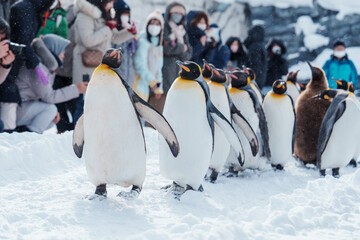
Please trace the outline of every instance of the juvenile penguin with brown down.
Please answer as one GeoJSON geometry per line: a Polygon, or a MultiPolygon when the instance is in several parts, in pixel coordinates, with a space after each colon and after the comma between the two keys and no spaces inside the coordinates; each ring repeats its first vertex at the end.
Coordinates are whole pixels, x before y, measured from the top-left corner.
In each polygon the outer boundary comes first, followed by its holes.
{"type": "Polygon", "coordinates": [[[325,74],[322,69],[312,66],[308,63],[311,69],[312,77],[304,92],[300,96],[297,101],[295,106],[296,120],[295,138],[294,147],[294,155],[299,159],[306,164],[309,163],[316,164],[316,159],[318,140],[320,127],[327,110],[331,102],[324,100],[319,100],[313,99],[314,96],[320,94],[324,90],[328,88],[328,83],[325,74]]]}

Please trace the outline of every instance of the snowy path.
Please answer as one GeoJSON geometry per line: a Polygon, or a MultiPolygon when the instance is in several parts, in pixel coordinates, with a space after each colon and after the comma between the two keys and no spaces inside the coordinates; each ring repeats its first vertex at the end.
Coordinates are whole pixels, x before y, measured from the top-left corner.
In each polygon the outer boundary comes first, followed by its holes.
{"type": "Polygon", "coordinates": [[[286,172],[275,173],[271,171],[260,173],[249,171],[239,178],[230,178],[220,177],[217,184],[204,183],[204,193],[187,192],[179,202],[158,189],[171,182],[160,176],[158,166],[157,133],[147,128],[145,134],[147,138],[148,155],[147,175],[142,193],[138,199],[129,202],[115,196],[122,188],[111,185],[108,190],[108,198],[103,201],[88,201],[85,196],[93,193],[95,187],[88,181],[83,160],[76,158],[72,151],[71,142],[71,132],[62,135],[48,134],[43,135],[31,134],[0,134],[0,239],[360,239],[360,169],[348,168],[341,170],[341,179],[328,178],[320,179],[316,170],[301,168],[298,163],[291,162],[285,167],[286,172]]]}

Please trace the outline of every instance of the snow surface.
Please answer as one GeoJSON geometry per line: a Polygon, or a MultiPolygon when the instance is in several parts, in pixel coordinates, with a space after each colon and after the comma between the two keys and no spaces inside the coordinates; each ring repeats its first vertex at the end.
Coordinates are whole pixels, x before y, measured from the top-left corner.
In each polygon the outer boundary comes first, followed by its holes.
{"type": "MultiPolygon", "coordinates": [[[[298,74],[298,78],[299,80],[303,80],[310,79],[311,75],[311,72],[309,67],[307,63],[305,62],[299,62],[299,63],[290,67],[289,71],[295,71],[300,70],[298,74]]],[[[355,65],[358,72],[359,74],[360,72],[360,47],[347,47],[346,51],[349,57],[349,59],[353,61],[355,65]]],[[[326,48],[328,49],[325,49],[318,55],[316,59],[311,62],[312,65],[317,66],[321,68],[324,64],[330,57],[333,53],[333,49],[326,48]]]]}
{"type": "Polygon", "coordinates": [[[346,15],[355,13],[360,14],[360,1],[348,0],[344,0],[340,1],[336,0],[317,0],[318,4],[324,8],[336,11],[339,11],[338,15],[337,13],[337,17],[340,21],[346,15]]]}
{"type": "Polygon", "coordinates": [[[314,168],[305,168],[295,161],[291,161],[285,168],[285,172],[274,172],[270,170],[262,172],[246,171],[238,178],[227,178],[221,175],[217,184],[204,183],[204,193],[187,191],[179,202],[159,189],[170,182],[160,176],[158,162],[158,133],[151,129],[145,127],[145,133],[148,149],[147,174],[143,189],[138,199],[129,202],[115,195],[123,189],[117,186],[109,186],[107,199],[102,201],[85,199],[87,195],[93,194],[94,187],[88,180],[83,159],[76,158],[72,150],[71,142],[72,132],[59,135],[49,133],[42,135],[31,133],[0,134],[0,239],[227,239],[356,239],[360,234],[360,169],[347,168],[340,170],[341,176],[339,180],[328,176],[320,179],[318,173],[314,168]]]}

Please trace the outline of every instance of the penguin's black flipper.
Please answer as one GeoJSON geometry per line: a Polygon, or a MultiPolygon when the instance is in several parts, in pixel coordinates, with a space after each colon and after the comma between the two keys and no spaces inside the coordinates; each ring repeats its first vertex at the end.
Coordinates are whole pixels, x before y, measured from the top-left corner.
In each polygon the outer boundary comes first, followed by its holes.
{"type": "Polygon", "coordinates": [[[320,128],[318,141],[317,160],[317,166],[321,171],[321,157],[323,153],[324,152],[332,132],[334,125],[336,122],[343,114],[346,109],[346,103],[344,100],[348,97],[348,93],[338,93],[333,99],[327,111],[323,120],[320,128]]]}
{"type": "Polygon", "coordinates": [[[84,142],[84,127],[83,123],[84,119],[84,115],[81,115],[77,122],[73,132],[73,140],[72,138],[73,145],[73,149],[77,157],[80,158],[82,157],[84,142]]]}
{"type": "Polygon", "coordinates": [[[162,114],[160,113],[141,98],[134,92],[132,92],[131,97],[133,101],[134,105],[135,108],[138,113],[143,119],[151,124],[165,139],[168,144],[171,151],[174,157],[177,157],[179,153],[180,148],[179,145],[177,138],[172,128],[165,118],[164,118],[162,114]]]}
{"type": "Polygon", "coordinates": [[[249,123],[240,112],[236,107],[231,98],[227,89],[225,89],[228,99],[229,102],[232,119],[242,130],[245,136],[248,140],[252,151],[253,156],[256,156],[259,150],[259,144],[258,139],[255,132],[253,130],[249,123]]]}
{"type": "Polygon", "coordinates": [[[243,147],[239,138],[235,130],[231,124],[221,112],[209,101],[208,107],[210,114],[212,118],[218,126],[219,126],[226,136],[229,142],[236,152],[238,156],[238,160],[241,166],[245,165],[244,164],[245,155],[243,149],[243,147]]]}

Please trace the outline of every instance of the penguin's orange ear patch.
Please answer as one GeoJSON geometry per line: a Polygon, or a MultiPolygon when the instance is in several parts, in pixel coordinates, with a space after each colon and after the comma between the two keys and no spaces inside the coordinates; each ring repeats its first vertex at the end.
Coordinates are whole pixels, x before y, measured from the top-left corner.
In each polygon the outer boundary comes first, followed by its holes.
{"type": "Polygon", "coordinates": [[[187,72],[190,72],[190,69],[187,67],[183,65],[181,65],[181,68],[187,72]]]}
{"type": "Polygon", "coordinates": [[[205,66],[210,72],[211,69],[209,65],[207,64],[205,64],[205,66]]]}
{"type": "Polygon", "coordinates": [[[113,51],[110,53],[110,57],[112,57],[116,55],[117,53],[117,51],[113,51]]]}
{"type": "Polygon", "coordinates": [[[218,76],[220,76],[220,73],[215,69],[213,69],[213,72],[218,76]]]}

